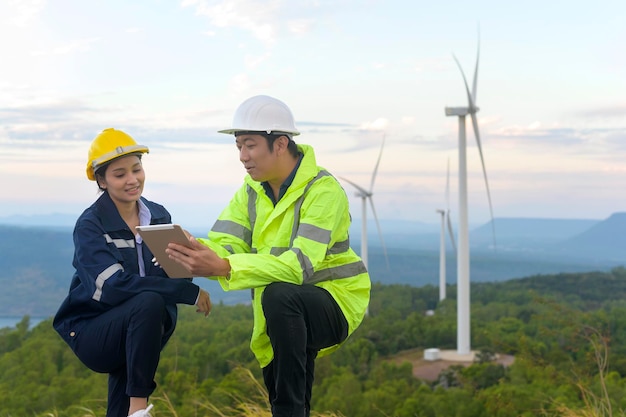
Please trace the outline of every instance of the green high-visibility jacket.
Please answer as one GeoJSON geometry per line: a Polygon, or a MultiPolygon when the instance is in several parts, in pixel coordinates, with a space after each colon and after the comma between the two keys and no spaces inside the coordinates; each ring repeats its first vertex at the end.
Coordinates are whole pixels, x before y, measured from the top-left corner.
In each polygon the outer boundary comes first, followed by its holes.
{"type": "MultiPolygon", "coordinates": [[[[216,277],[224,290],[253,289],[254,326],[250,346],[262,368],[267,366],[273,358],[273,351],[266,330],[266,324],[261,303],[261,296],[265,286],[273,282],[286,282],[301,285],[315,285],[326,289],[336,300],[347,320],[350,334],[359,326],[365,314],[369,301],[371,284],[369,275],[362,261],[349,245],[349,229],[350,223],[349,204],[344,190],[335,178],[316,164],[313,148],[306,145],[297,145],[304,155],[293,181],[282,198],[274,206],[261,184],[247,175],[244,183],[218,218],[208,235],[208,239],[198,239],[204,244],[215,250],[218,255],[229,260],[231,268],[230,278],[216,277]]],[[[319,356],[329,353],[339,346],[335,345],[319,352],[319,356]]]]}

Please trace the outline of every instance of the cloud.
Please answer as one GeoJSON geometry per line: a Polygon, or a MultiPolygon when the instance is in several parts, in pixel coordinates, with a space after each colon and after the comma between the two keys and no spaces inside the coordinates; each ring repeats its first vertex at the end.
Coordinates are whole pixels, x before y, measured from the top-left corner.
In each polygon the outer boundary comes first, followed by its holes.
{"type": "Polygon", "coordinates": [[[95,113],[96,109],[90,107],[78,100],[70,100],[46,101],[35,102],[27,105],[0,108],[0,122],[4,127],[9,126],[23,124],[35,124],[43,122],[63,122],[78,114],[95,113]]]}
{"type": "Polygon", "coordinates": [[[248,74],[242,73],[236,75],[232,77],[229,83],[230,84],[230,88],[235,94],[244,92],[250,89],[250,84],[251,86],[250,80],[248,74]]]}
{"type": "Polygon", "coordinates": [[[208,18],[210,24],[219,28],[223,28],[234,27],[246,31],[251,32],[254,37],[265,43],[270,44],[275,41],[275,27],[278,23],[277,15],[280,2],[274,0],[265,2],[261,5],[258,1],[242,0],[209,1],[205,0],[187,0],[182,3],[182,7],[195,7],[196,14],[208,18]]]}
{"type": "Polygon", "coordinates": [[[302,18],[300,19],[295,19],[288,22],[287,25],[289,32],[300,35],[311,32],[313,28],[314,24],[314,19],[308,19],[302,18]]]}
{"type": "Polygon", "coordinates": [[[97,37],[82,39],[72,41],[68,43],[44,50],[37,50],[32,52],[33,56],[60,55],[67,55],[76,52],[86,52],[91,50],[93,44],[101,40],[101,38],[97,37]]]}
{"type": "Polygon", "coordinates": [[[128,133],[132,132],[132,135],[138,142],[140,139],[152,148],[159,148],[173,150],[198,150],[205,149],[207,144],[225,144],[232,145],[235,141],[229,141],[226,135],[217,133],[218,127],[187,127],[165,128],[148,128],[138,125],[133,125],[128,127],[128,133]]]}
{"type": "Polygon", "coordinates": [[[246,68],[251,69],[255,69],[268,60],[271,56],[268,52],[264,54],[260,55],[251,55],[249,54],[245,56],[244,61],[246,68]]]}
{"type": "Polygon", "coordinates": [[[541,124],[535,122],[526,127],[510,126],[488,132],[485,136],[489,138],[490,145],[501,147],[515,147],[529,149],[542,149],[542,153],[557,152],[561,154],[576,154],[590,157],[608,154],[613,155],[626,151],[626,127],[600,127],[596,128],[592,127],[581,128],[569,127],[542,127],[541,124]]]}
{"type": "Polygon", "coordinates": [[[296,123],[298,126],[319,127],[340,127],[344,128],[346,127],[353,128],[356,126],[355,125],[347,123],[333,123],[327,122],[305,121],[300,121],[296,123]]]}
{"type": "Polygon", "coordinates": [[[224,139],[216,133],[218,127],[206,126],[206,121],[217,112],[210,110],[198,112],[183,112],[176,114],[168,113],[167,117],[152,114],[153,120],[140,116],[129,118],[124,109],[91,106],[78,99],[50,100],[26,105],[0,108],[0,153],[4,160],[10,157],[7,150],[14,149],[13,154],[23,154],[25,149],[57,149],[70,143],[75,146],[76,142],[81,142],[79,146],[86,149],[88,142],[92,140],[98,132],[107,127],[114,127],[124,130],[138,141],[143,141],[152,146],[175,149],[202,147],[208,143],[224,143],[224,139]]]}
{"type": "MultiPolygon", "coordinates": [[[[33,21],[37,19],[46,6],[46,0],[24,0],[22,1],[18,1],[4,2],[0,8],[0,16],[8,16],[8,23],[9,23],[18,27],[28,27],[33,21]]],[[[0,22],[5,22],[5,19],[0,17],[0,22]]]]}
{"type": "MultiPolygon", "coordinates": [[[[299,7],[293,7],[285,1],[279,0],[267,0],[263,1],[253,0],[224,0],[220,1],[202,0],[183,0],[182,7],[194,7],[196,14],[207,18],[210,24],[218,28],[235,28],[247,32],[267,46],[271,46],[277,41],[283,30],[293,35],[301,35],[311,32],[316,25],[316,21],[309,17],[311,9],[320,7],[317,2],[313,2],[309,5],[299,5],[299,7]]],[[[206,33],[213,35],[214,31],[210,30],[206,33]]]]}
{"type": "Polygon", "coordinates": [[[450,70],[450,56],[439,56],[435,57],[424,58],[412,64],[414,71],[421,73],[439,73],[450,70]]]}
{"type": "Polygon", "coordinates": [[[590,109],[573,114],[576,116],[589,119],[619,119],[622,123],[626,118],[626,103],[624,104],[619,104],[611,106],[590,109]]]}
{"type": "Polygon", "coordinates": [[[383,131],[388,128],[389,124],[389,120],[385,118],[379,118],[373,121],[368,121],[364,123],[360,126],[360,129],[368,131],[383,131]]]}

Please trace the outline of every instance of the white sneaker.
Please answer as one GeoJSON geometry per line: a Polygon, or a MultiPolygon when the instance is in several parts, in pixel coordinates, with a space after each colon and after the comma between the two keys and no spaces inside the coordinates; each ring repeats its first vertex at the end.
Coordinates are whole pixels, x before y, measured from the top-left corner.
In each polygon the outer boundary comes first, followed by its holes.
{"type": "Polygon", "coordinates": [[[139,410],[128,416],[129,417],[151,417],[151,414],[148,412],[153,408],[153,404],[149,404],[146,409],[139,410]]]}

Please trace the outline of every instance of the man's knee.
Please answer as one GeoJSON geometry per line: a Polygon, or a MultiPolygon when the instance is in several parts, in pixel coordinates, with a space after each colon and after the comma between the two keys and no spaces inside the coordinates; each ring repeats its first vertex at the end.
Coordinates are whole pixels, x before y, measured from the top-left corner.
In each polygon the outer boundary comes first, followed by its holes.
{"type": "Polygon", "coordinates": [[[264,289],[261,302],[263,310],[267,320],[269,321],[285,315],[289,311],[293,310],[294,306],[290,308],[290,303],[293,303],[293,295],[299,286],[289,283],[278,282],[270,284],[264,289]]]}
{"type": "Polygon", "coordinates": [[[286,283],[282,282],[275,282],[267,285],[262,294],[262,304],[268,303],[272,303],[277,301],[284,300],[287,294],[292,291],[295,284],[286,283]]]}

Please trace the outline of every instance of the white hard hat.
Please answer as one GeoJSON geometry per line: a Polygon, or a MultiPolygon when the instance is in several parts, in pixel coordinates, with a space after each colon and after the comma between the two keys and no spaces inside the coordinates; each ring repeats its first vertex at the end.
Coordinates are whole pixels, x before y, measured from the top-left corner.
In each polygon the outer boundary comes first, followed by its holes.
{"type": "Polygon", "coordinates": [[[258,95],[245,100],[236,110],[231,128],[218,131],[219,133],[232,134],[244,131],[274,133],[283,133],[295,136],[301,133],[296,129],[293,116],[288,106],[278,99],[265,95],[258,95]]]}

